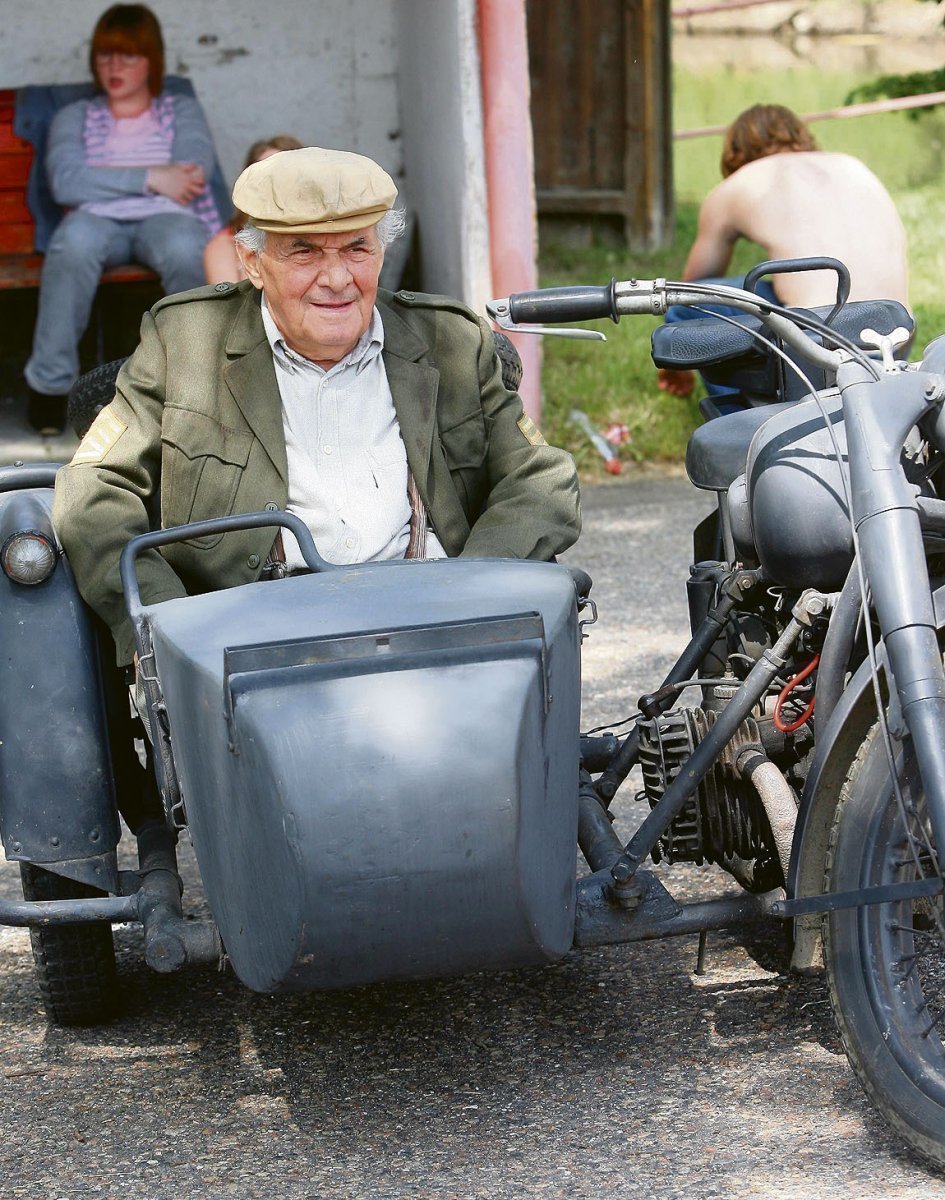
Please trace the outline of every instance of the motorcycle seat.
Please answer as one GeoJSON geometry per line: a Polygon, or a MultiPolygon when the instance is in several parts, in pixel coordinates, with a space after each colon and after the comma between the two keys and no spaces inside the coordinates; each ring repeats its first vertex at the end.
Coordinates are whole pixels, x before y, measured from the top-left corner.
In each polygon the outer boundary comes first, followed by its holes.
{"type": "Polygon", "coordinates": [[[757,430],[774,415],[794,406],[792,401],[733,412],[708,422],[695,430],[689,441],[686,457],[686,471],[693,485],[703,490],[726,491],[735,479],[745,471],[750,443],[757,430]]]}
{"type": "MultiPolygon", "coordinates": [[[[733,318],[739,322],[737,326],[713,316],[658,326],[652,333],[651,344],[652,359],[657,367],[672,369],[699,369],[762,361],[771,353],[752,335],[759,332],[767,335],[759,318],[745,314],[733,318]]],[[[831,325],[839,333],[859,343],[860,332],[868,327],[886,335],[901,326],[913,332],[914,322],[907,309],[896,300],[877,300],[849,302],[841,310],[831,325]]],[[[791,311],[808,312],[822,321],[831,313],[831,306],[791,311]]],[[[715,370],[712,377],[721,383],[722,377],[715,370]]],[[[906,346],[898,352],[904,356],[906,346]]]]}

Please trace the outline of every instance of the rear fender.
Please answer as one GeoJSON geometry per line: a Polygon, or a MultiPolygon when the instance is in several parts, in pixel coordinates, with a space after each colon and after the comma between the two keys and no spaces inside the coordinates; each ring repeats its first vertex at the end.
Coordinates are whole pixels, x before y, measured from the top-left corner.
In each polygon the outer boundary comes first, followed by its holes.
{"type": "MultiPolygon", "coordinates": [[[[112,891],[115,884],[114,852],[120,833],[110,756],[98,640],[91,617],[80,596],[67,560],[62,554],[50,578],[32,587],[13,582],[0,570],[0,837],[7,859],[35,862],[57,872],[112,891]]],[[[49,521],[53,495],[51,486],[0,489],[0,518],[10,504],[49,521]]]]}

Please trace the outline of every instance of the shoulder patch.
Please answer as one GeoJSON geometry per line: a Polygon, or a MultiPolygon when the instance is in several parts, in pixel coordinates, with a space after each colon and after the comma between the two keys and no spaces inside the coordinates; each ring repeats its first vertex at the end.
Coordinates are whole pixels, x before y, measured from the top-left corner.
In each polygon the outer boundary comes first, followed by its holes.
{"type": "Polygon", "coordinates": [[[526,439],[532,445],[546,445],[545,439],[538,428],[527,414],[523,414],[517,421],[517,425],[520,431],[526,439]]]}
{"type": "Polygon", "coordinates": [[[407,290],[393,293],[390,299],[406,307],[415,308],[425,308],[446,310],[460,314],[473,321],[477,320],[475,313],[463,302],[452,297],[436,294],[415,292],[407,290]]]}
{"type": "Polygon", "coordinates": [[[127,429],[127,425],[106,406],[98,415],[80,443],[71,461],[71,465],[97,464],[103,461],[107,454],[127,429]]]}

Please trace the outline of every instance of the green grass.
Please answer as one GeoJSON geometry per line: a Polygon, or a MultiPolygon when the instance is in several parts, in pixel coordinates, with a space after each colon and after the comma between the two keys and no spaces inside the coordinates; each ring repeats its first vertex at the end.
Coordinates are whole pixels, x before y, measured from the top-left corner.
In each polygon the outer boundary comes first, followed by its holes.
{"type": "MultiPolygon", "coordinates": [[[[683,458],[689,433],[699,421],[698,402],[701,390],[683,401],[656,388],[656,373],[649,356],[649,337],[657,319],[634,317],[615,325],[596,323],[607,334],[607,344],[548,338],[544,339],[544,409],[542,425],[547,439],[572,451],[582,473],[591,478],[603,474],[599,456],[567,418],[574,407],[584,410],[598,429],[616,423],[629,425],[632,441],[620,449],[623,459],[640,462],[678,462],[683,458]]],[[[936,110],[911,120],[904,112],[818,122],[812,127],[822,148],[856,154],[883,180],[896,201],[909,236],[910,296],[917,320],[917,350],[945,329],[945,239],[941,234],[942,178],[945,173],[945,111],[936,110]]],[[[674,156],[676,216],[673,245],[653,253],[635,253],[601,244],[581,248],[542,242],[539,264],[541,286],[607,282],[612,276],[679,279],[693,237],[700,200],[719,179],[720,135],[676,142],[674,156]]],[[[674,83],[675,126],[680,129],[722,124],[754,102],[784,102],[801,113],[840,107],[850,90],[865,79],[851,74],[800,70],[760,76],[749,72],[677,73],[674,83]]],[[[731,273],[741,273],[764,256],[757,247],[740,242],[731,273]]]]}

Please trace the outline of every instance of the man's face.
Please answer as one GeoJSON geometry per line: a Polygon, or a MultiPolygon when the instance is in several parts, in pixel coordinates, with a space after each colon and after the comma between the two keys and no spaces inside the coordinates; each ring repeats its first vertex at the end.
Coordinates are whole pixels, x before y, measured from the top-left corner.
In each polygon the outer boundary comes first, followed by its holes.
{"type": "Polygon", "coordinates": [[[263,290],[270,313],[289,348],[326,369],[340,360],[351,350],[370,325],[384,252],[373,227],[343,233],[299,234],[268,234],[262,252],[249,252],[237,245],[245,272],[256,288],[263,290]]]}

